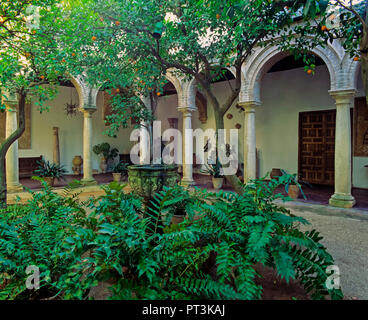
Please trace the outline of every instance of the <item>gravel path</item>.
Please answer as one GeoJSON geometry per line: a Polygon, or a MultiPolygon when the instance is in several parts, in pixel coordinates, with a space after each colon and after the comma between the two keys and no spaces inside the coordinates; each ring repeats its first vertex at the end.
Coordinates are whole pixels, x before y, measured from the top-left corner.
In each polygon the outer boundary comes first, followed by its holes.
{"type": "Polygon", "coordinates": [[[325,206],[308,206],[302,205],[299,207],[293,204],[292,206],[287,205],[295,215],[301,216],[309,221],[311,225],[303,227],[305,230],[310,229],[315,229],[320,232],[324,238],[322,241],[327,248],[330,254],[334,257],[335,263],[340,269],[341,279],[341,285],[344,295],[349,299],[361,299],[368,300],[368,212],[357,210],[337,210],[333,208],[325,206]]]}

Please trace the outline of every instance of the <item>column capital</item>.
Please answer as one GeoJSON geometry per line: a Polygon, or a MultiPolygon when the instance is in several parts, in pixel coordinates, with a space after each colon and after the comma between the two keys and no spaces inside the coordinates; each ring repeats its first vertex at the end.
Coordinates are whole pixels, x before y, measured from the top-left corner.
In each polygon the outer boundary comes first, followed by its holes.
{"type": "Polygon", "coordinates": [[[177,110],[183,113],[184,116],[190,116],[190,117],[192,116],[192,112],[195,112],[196,110],[196,108],[188,107],[178,107],[177,110]]]}
{"type": "Polygon", "coordinates": [[[330,90],[329,93],[336,101],[338,103],[347,103],[347,104],[351,103],[351,101],[355,96],[357,92],[355,89],[347,89],[343,90],[330,90]]]}
{"type": "Polygon", "coordinates": [[[4,95],[6,95],[6,99],[5,96],[2,100],[6,107],[6,111],[11,112],[16,112],[16,109],[18,105],[18,98],[16,93],[12,92],[5,92],[4,95]]]}
{"type": "Polygon", "coordinates": [[[245,112],[248,113],[254,113],[256,108],[261,105],[261,102],[259,101],[244,101],[242,102],[238,102],[238,105],[244,108],[245,112]]]}
{"type": "Polygon", "coordinates": [[[88,116],[91,117],[93,113],[97,111],[97,107],[93,105],[86,105],[82,108],[80,108],[80,111],[84,113],[86,115],[84,116],[88,116]]]}

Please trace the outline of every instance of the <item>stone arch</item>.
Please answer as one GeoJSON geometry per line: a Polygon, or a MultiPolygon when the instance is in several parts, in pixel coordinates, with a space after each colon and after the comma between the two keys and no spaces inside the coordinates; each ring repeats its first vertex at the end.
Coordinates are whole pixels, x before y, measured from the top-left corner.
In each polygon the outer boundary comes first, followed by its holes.
{"type": "Polygon", "coordinates": [[[194,110],[196,109],[196,96],[197,84],[194,78],[188,81],[183,79],[178,78],[174,73],[174,70],[168,70],[166,74],[166,78],[173,84],[177,92],[178,98],[178,109],[187,108],[194,110]]]}
{"type": "Polygon", "coordinates": [[[103,85],[97,84],[99,85],[93,86],[89,85],[85,80],[83,75],[73,76],[69,74],[67,74],[67,75],[77,91],[79,99],[79,108],[82,109],[92,109],[97,108],[97,96],[99,92],[99,88],[103,85]]]}
{"type": "Polygon", "coordinates": [[[358,87],[358,78],[360,70],[360,62],[356,61],[350,57],[349,53],[345,53],[344,57],[342,61],[341,82],[347,90],[348,89],[357,89],[358,87]]]}
{"type": "MultiPolygon", "coordinates": [[[[263,48],[258,48],[248,59],[242,67],[242,87],[240,95],[240,102],[253,101],[260,104],[261,80],[264,74],[276,63],[282,59],[290,55],[289,53],[281,51],[277,46],[270,46],[263,48]]],[[[338,53],[333,47],[329,46],[326,48],[314,48],[311,52],[322,59],[325,63],[328,69],[330,77],[330,84],[331,90],[335,90],[341,86],[340,81],[341,83],[340,71],[341,61],[338,53]]]]}

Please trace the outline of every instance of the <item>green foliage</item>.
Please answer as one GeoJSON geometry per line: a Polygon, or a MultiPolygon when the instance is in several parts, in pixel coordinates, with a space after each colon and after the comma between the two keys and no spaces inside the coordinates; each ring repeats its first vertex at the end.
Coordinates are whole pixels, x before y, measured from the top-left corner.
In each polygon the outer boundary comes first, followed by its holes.
{"type": "Polygon", "coordinates": [[[63,166],[58,164],[52,163],[46,160],[41,160],[43,161],[38,161],[38,166],[36,170],[34,172],[35,174],[41,177],[46,177],[59,178],[57,179],[63,178],[63,177],[66,173],[66,171],[63,166]]]}
{"type": "Polygon", "coordinates": [[[59,290],[56,284],[59,277],[69,271],[71,266],[78,257],[66,252],[63,246],[64,241],[77,230],[86,225],[84,220],[86,213],[78,200],[78,194],[73,194],[74,188],[71,184],[65,190],[64,197],[53,192],[44,182],[44,190],[39,193],[32,193],[32,199],[25,204],[18,204],[1,209],[0,216],[0,300],[7,299],[38,299],[43,292],[49,292],[48,297],[58,294],[59,290]],[[40,270],[40,290],[35,291],[26,289],[26,280],[28,276],[26,270],[28,266],[37,266],[40,270]]]}
{"type": "Polygon", "coordinates": [[[119,163],[115,165],[115,166],[112,170],[113,173],[119,173],[126,174],[127,170],[127,168],[128,164],[123,161],[120,161],[119,163]]]}
{"type": "Polygon", "coordinates": [[[3,209],[0,216],[0,251],[1,299],[39,298],[39,291],[25,290],[26,267],[32,264],[41,268],[41,285],[49,294],[65,299],[90,299],[90,290],[102,281],[110,282],[111,299],[261,299],[262,288],[256,281],[260,276],[254,267],[259,264],[273,268],[286,281],[299,280],[312,298],[323,299],[328,295],[335,299],[343,298],[340,290],[329,290],[324,286],[327,278],[326,268],[333,264],[333,260],[321,243],[322,237],[315,230],[304,232],[299,231],[299,224],[308,224],[305,219],[292,215],[286,209],[275,204],[276,199],[287,200],[282,195],[274,193],[284,176],[268,183],[263,180],[256,180],[244,186],[242,195],[222,191],[214,193],[199,189],[190,192],[182,187],[167,188],[155,195],[148,207],[144,208],[140,199],[132,193],[124,193],[125,186],[114,182],[103,188],[106,195],[81,203],[77,200],[78,194],[73,194],[73,186],[69,186],[61,196],[56,194],[45,184],[42,193],[32,193],[32,198],[26,206],[18,205],[3,209]],[[179,209],[187,212],[184,221],[177,225],[171,225],[172,217],[179,209]]]}
{"type": "MultiPolygon", "coordinates": [[[[321,238],[316,231],[302,233],[298,228],[298,223],[307,224],[304,219],[291,215],[287,210],[274,204],[273,200],[284,197],[273,194],[280,182],[274,179],[269,185],[260,180],[249,186],[244,186],[244,195],[238,195],[224,192],[212,193],[198,189],[191,193],[181,187],[169,188],[155,195],[144,218],[140,219],[141,207],[137,200],[118,191],[117,186],[111,186],[106,189],[110,195],[99,199],[99,203],[92,206],[95,211],[92,215],[97,223],[96,229],[85,232],[86,235],[96,234],[94,239],[77,236],[72,240],[73,246],[88,247],[91,253],[87,263],[78,265],[80,275],[87,270],[92,271],[84,280],[80,279],[73,283],[79,288],[88,288],[96,280],[119,279],[111,287],[113,299],[259,299],[263,290],[254,282],[258,276],[254,268],[255,264],[260,263],[276,269],[279,275],[286,280],[299,279],[312,297],[320,299],[328,295],[334,298],[341,298],[341,290],[328,290],[323,286],[327,278],[326,268],[334,262],[320,242],[321,238]],[[178,204],[184,205],[188,213],[184,222],[176,226],[169,226],[178,204]]],[[[68,299],[86,297],[87,291],[79,291],[74,287],[66,289],[68,299]],[[85,293],[78,296],[74,292],[85,293]]]]}
{"type": "Polygon", "coordinates": [[[204,172],[209,174],[215,178],[219,178],[223,177],[222,173],[222,167],[221,163],[217,157],[216,163],[206,164],[206,168],[205,168],[204,172]]]}
{"type": "Polygon", "coordinates": [[[100,143],[102,144],[95,145],[93,148],[93,152],[97,155],[98,155],[102,154],[103,156],[106,160],[107,161],[111,159],[114,159],[119,153],[118,149],[114,148],[111,148],[110,144],[108,143],[100,143]]]}
{"type": "Polygon", "coordinates": [[[302,194],[304,199],[306,199],[306,196],[302,188],[302,185],[305,185],[311,187],[311,186],[308,182],[299,180],[297,176],[297,174],[290,174],[285,170],[281,169],[281,171],[283,175],[283,177],[281,181],[285,186],[285,190],[287,194],[288,193],[290,184],[291,185],[295,185],[299,189],[302,194]]]}

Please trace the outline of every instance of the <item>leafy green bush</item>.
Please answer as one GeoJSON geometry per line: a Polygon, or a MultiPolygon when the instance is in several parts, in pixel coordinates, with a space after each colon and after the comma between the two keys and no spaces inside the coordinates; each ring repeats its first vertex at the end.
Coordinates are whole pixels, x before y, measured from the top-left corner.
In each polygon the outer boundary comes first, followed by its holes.
{"type": "Polygon", "coordinates": [[[95,229],[85,230],[68,241],[71,252],[83,247],[88,249],[91,254],[88,258],[74,266],[75,270],[68,276],[74,280],[65,288],[66,298],[86,298],[89,289],[99,281],[112,280],[112,299],[261,299],[262,288],[256,284],[257,273],[254,268],[257,263],[274,268],[280,276],[288,281],[298,279],[312,298],[322,299],[329,294],[334,300],[342,297],[341,290],[327,290],[324,285],[327,278],[326,269],[334,261],[320,242],[321,238],[315,230],[306,232],[299,231],[298,224],[307,224],[304,219],[291,215],[287,210],[274,204],[273,200],[284,197],[280,194],[274,195],[274,191],[287,177],[278,180],[273,180],[268,185],[263,181],[256,181],[252,184],[245,186],[243,195],[222,192],[212,193],[198,189],[191,193],[181,187],[167,188],[155,196],[143,218],[138,215],[142,213],[141,203],[133,196],[124,194],[121,187],[114,185],[106,188],[108,195],[91,204],[92,213],[90,219],[94,220],[95,229]],[[170,225],[171,219],[175,213],[177,206],[186,208],[187,218],[181,225],[170,225]]]}
{"type": "Polygon", "coordinates": [[[63,178],[63,177],[66,173],[66,171],[64,167],[60,165],[44,160],[40,161],[38,161],[38,166],[34,173],[41,177],[46,177],[59,178],[57,179],[63,178]]]}
{"type": "Polygon", "coordinates": [[[32,199],[24,205],[20,204],[9,206],[0,210],[0,299],[29,299],[36,298],[45,291],[50,296],[58,293],[55,281],[63,274],[69,271],[75,257],[64,250],[63,243],[68,235],[75,234],[76,230],[81,230],[81,225],[85,226],[85,217],[86,213],[77,199],[79,194],[73,194],[73,184],[69,185],[65,190],[63,195],[59,195],[52,191],[44,181],[42,193],[32,193],[32,199]],[[40,270],[40,290],[36,291],[26,290],[26,283],[27,275],[26,270],[28,266],[37,266],[40,270]]]}
{"type": "Polygon", "coordinates": [[[44,286],[48,286],[63,299],[90,299],[91,289],[106,280],[111,284],[111,299],[261,299],[262,289],[256,280],[259,276],[254,267],[261,264],[275,269],[280,276],[288,281],[298,279],[314,299],[322,299],[329,295],[333,300],[343,297],[340,290],[325,289],[326,269],[334,261],[320,242],[321,238],[316,231],[301,232],[298,225],[308,223],[304,219],[291,215],[286,209],[275,204],[274,199],[286,199],[280,194],[275,194],[275,189],[289,178],[285,176],[267,183],[259,179],[243,187],[243,195],[222,192],[214,193],[198,189],[192,192],[180,187],[168,188],[156,195],[146,209],[139,198],[133,194],[123,192],[124,186],[114,183],[103,187],[106,195],[81,204],[73,197],[60,197],[47,188],[40,194],[33,194],[33,199],[27,207],[14,206],[3,213],[0,228],[0,258],[2,262],[0,274],[7,273],[11,278],[12,287],[6,286],[1,298],[15,298],[24,291],[25,267],[31,264],[41,267],[44,286]],[[186,213],[185,221],[177,225],[171,224],[171,220],[178,210],[186,213]],[[88,216],[82,206],[88,207],[88,216]],[[14,286],[18,293],[13,294],[14,286]]]}

